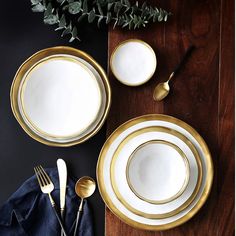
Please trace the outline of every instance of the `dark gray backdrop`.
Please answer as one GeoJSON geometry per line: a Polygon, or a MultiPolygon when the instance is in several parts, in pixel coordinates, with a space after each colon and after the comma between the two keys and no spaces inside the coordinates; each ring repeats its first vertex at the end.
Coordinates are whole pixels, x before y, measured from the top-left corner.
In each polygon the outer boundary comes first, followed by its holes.
{"type": "MultiPolygon", "coordinates": [[[[43,24],[41,13],[32,13],[30,7],[30,0],[20,0],[14,1],[7,0],[1,1],[0,10],[0,187],[0,205],[4,203],[7,199],[21,184],[25,180],[33,174],[33,166],[40,164],[46,167],[55,167],[57,158],[62,158],[67,162],[69,173],[79,178],[84,175],[89,175],[95,178],[96,164],[99,152],[105,140],[105,127],[94,137],[85,143],[69,148],[59,148],[49,147],[39,143],[30,138],[22,129],[18,124],[13,115],[10,106],[10,88],[15,72],[22,62],[38,50],[52,46],[67,45],[83,50],[91,55],[106,69],[107,57],[107,32],[106,27],[98,30],[96,26],[89,27],[85,24],[80,28],[82,41],[81,43],[77,42],[70,44],[67,38],[60,38],[60,32],[54,32],[54,28],[43,24]]],[[[100,236],[104,234],[104,205],[99,195],[98,190],[90,200],[94,213],[96,235],[100,236]]]]}

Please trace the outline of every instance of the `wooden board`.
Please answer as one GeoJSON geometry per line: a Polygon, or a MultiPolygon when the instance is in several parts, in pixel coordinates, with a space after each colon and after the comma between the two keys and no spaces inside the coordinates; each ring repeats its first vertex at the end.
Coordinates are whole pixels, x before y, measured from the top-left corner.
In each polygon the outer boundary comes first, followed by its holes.
{"type": "Polygon", "coordinates": [[[166,236],[217,235],[230,236],[234,234],[234,0],[213,0],[209,1],[203,0],[196,1],[190,0],[179,1],[175,0],[167,1],[148,1],[148,3],[160,6],[173,12],[173,16],[167,24],[156,24],[143,30],[133,32],[109,29],[109,56],[117,44],[126,39],[135,38],[142,39],[151,45],[157,54],[157,70],[155,76],[147,84],[135,88],[124,86],[116,80],[109,70],[109,74],[113,95],[112,105],[107,124],[107,135],[124,122],[134,117],[150,113],[162,113],[174,116],[192,125],[205,139],[211,151],[215,168],[215,176],[212,191],[206,203],[196,216],[182,226],[164,232],[149,232],[135,229],[122,222],[106,208],[105,227],[106,236],[157,236],[162,235],[166,236]],[[163,102],[157,103],[152,100],[152,93],[157,83],[166,79],[190,44],[194,44],[196,49],[183,69],[171,84],[171,93],[163,102]]]}

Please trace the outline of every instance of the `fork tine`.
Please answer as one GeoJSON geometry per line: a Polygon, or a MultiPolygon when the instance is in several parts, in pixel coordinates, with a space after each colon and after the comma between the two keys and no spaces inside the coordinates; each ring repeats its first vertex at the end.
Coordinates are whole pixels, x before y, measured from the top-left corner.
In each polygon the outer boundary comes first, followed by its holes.
{"type": "Polygon", "coordinates": [[[41,178],[41,183],[42,181],[44,187],[45,186],[47,185],[47,182],[45,178],[42,173],[41,168],[40,170],[39,166],[37,166],[38,173],[40,178],[41,178]]]}
{"type": "Polygon", "coordinates": [[[42,189],[43,183],[42,184],[41,180],[39,176],[39,174],[37,170],[37,167],[34,167],[35,174],[39,183],[39,184],[42,189]]]}
{"type": "Polygon", "coordinates": [[[41,176],[42,181],[43,179],[44,185],[48,185],[49,184],[43,172],[42,173],[42,168],[41,170],[40,166],[37,166],[38,171],[39,175],[40,176],[41,176]]]}
{"type": "Polygon", "coordinates": [[[52,182],[49,176],[41,165],[39,166],[44,174],[44,175],[46,178],[49,184],[52,183],[52,182]]]}

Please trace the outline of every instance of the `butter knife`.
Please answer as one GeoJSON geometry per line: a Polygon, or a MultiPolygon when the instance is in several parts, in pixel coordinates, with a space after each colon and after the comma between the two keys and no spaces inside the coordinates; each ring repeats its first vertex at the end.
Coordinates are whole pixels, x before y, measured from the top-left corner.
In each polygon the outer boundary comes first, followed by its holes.
{"type": "MultiPolygon", "coordinates": [[[[58,173],[59,177],[60,193],[60,209],[62,222],[64,219],[65,204],[66,198],[66,194],[67,176],[67,169],[65,161],[62,159],[58,159],[57,162],[58,173]]],[[[61,232],[61,236],[63,236],[64,235],[62,231],[61,232]]]]}

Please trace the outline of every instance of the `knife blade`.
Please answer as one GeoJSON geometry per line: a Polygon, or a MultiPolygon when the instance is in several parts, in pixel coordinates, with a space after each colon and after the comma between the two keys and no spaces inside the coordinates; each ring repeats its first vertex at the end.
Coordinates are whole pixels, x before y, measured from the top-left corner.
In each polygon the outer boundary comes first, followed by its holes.
{"type": "Polygon", "coordinates": [[[60,195],[60,205],[61,217],[63,221],[64,216],[65,204],[66,198],[66,194],[67,176],[67,167],[65,161],[62,159],[58,159],[57,162],[58,173],[59,177],[60,195]]]}

